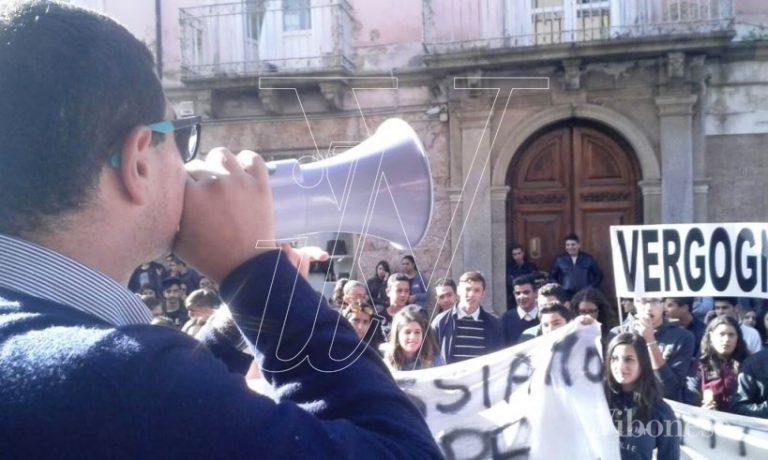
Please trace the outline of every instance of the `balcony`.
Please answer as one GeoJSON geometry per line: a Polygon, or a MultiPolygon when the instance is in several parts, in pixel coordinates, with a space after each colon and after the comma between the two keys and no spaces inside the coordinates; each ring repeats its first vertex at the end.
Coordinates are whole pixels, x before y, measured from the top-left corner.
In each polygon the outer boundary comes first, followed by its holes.
{"type": "Polygon", "coordinates": [[[468,52],[472,53],[516,49],[524,52],[526,48],[543,49],[577,45],[581,43],[596,44],[601,42],[667,40],[677,37],[691,37],[729,34],[733,31],[733,0],[424,0],[424,39],[427,52],[433,55],[441,55],[468,52]]]}
{"type": "Polygon", "coordinates": [[[352,70],[352,19],[351,8],[347,0],[249,0],[241,2],[192,7],[180,10],[182,53],[182,80],[187,81],[227,78],[239,78],[260,75],[296,75],[314,73],[339,74],[352,70]]]}

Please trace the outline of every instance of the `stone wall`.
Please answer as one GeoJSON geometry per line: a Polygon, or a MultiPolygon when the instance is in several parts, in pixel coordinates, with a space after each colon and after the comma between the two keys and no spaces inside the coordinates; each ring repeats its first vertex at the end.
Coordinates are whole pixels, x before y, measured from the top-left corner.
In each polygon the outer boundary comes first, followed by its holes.
{"type": "Polygon", "coordinates": [[[709,197],[710,221],[715,222],[768,222],[768,159],[768,134],[755,134],[751,135],[707,136],[707,156],[708,172],[711,179],[709,197]]]}

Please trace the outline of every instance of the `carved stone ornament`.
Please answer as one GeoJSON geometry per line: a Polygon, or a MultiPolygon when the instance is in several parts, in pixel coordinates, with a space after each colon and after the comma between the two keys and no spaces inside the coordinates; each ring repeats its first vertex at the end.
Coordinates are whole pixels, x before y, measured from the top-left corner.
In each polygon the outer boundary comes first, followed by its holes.
{"type": "Polygon", "coordinates": [[[279,98],[279,91],[272,89],[264,88],[259,90],[259,97],[266,111],[276,114],[281,113],[282,109],[279,98]]]}
{"type": "Polygon", "coordinates": [[[667,56],[667,67],[668,75],[667,75],[670,80],[676,80],[683,79],[685,74],[685,54],[681,52],[670,52],[667,56]]]}
{"type": "Polygon", "coordinates": [[[324,81],[320,83],[320,90],[325,99],[330,110],[339,110],[343,109],[343,103],[346,86],[341,80],[336,81],[324,81]]]}

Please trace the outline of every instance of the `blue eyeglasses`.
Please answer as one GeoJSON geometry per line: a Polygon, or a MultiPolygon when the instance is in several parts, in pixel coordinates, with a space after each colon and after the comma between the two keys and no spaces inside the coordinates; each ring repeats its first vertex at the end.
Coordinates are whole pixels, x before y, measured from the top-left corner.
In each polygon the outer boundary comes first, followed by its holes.
{"type": "MultiPolygon", "coordinates": [[[[173,132],[176,144],[183,162],[186,163],[192,160],[196,157],[199,147],[199,143],[202,117],[198,116],[171,120],[167,120],[147,125],[152,132],[167,134],[173,132]]],[[[109,159],[110,166],[114,168],[119,168],[121,161],[120,153],[114,153],[109,159]]]]}
{"type": "Polygon", "coordinates": [[[183,118],[163,121],[147,125],[150,130],[154,132],[166,134],[173,132],[176,144],[184,163],[191,161],[196,157],[199,147],[199,143],[202,117],[198,116],[183,118]]]}

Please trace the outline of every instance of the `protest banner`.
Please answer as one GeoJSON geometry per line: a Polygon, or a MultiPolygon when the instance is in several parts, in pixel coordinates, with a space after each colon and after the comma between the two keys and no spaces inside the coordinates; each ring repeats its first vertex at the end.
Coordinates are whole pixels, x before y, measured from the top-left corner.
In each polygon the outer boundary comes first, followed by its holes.
{"type": "MultiPolygon", "coordinates": [[[[451,365],[417,371],[394,373],[398,383],[422,412],[436,441],[447,459],[543,459],[562,458],[611,460],[620,458],[618,434],[613,425],[603,391],[602,361],[597,351],[598,325],[583,326],[573,322],[550,334],[492,354],[451,365]]],[[[768,458],[768,420],[703,409],[667,400],[677,416],[682,437],[681,458],[702,459],[768,458]]]]}
{"type": "Polygon", "coordinates": [[[663,225],[612,226],[610,230],[617,297],[633,297],[635,293],[652,293],[656,295],[677,297],[726,296],[768,298],[768,223],[729,223],[725,224],[685,224],[663,225]]]}
{"type": "Polygon", "coordinates": [[[672,401],[667,400],[681,424],[683,458],[702,459],[716,458],[720,460],[724,460],[749,458],[760,459],[768,458],[768,421],[762,419],[704,409],[672,401]]]}
{"type": "Polygon", "coordinates": [[[447,459],[514,458],[561,458],[566,455],[571,458],[600,458],[606,460],[619,459],[618,433],[613,426],[602,386],[602,363],[598,351],[599,325],[582,326],[574,322],[552,333],[507,349],[475,359],[440,367],[418,371],[394,373],[399,385],[422,411],[438,444],[447,459]]]}

